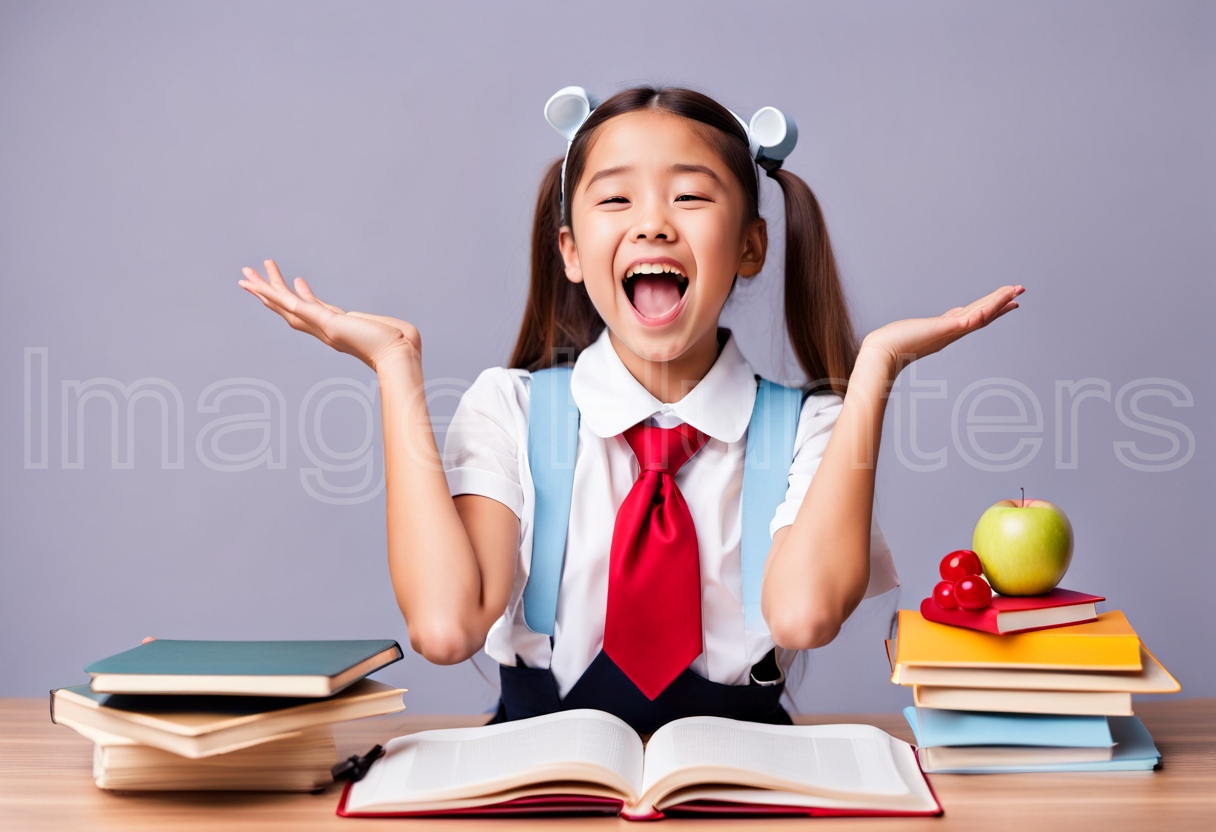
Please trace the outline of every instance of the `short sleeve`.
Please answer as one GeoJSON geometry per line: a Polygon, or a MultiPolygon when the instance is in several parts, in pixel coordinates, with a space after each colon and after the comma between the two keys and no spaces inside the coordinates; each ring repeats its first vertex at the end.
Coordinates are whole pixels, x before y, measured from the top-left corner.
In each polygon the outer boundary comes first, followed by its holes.
{"type": "MultiPolygon", "coordinates": [[[[789,475],[789,484],[785,500],[778,507],[770,524],[770,535],[785,526],[792,525],[822,458],[835,425],[843,406],[843,398],[833,394],[816,394],[807,397],[802,408],[795,440],[795,452],[789,475]]],[[[869,598],[890,590],[899,584],[890,549],[873,513],[871,529],[871,577],[865,596],[869,598]]]]}
{"type": "Polygon", "coordinates": [[[526,371],[495,367],[483,371],[463,395],[452,418],[444,443],[443,462],[451,496],[474,494],[488,497],[503,503],[522,519],[524,504],[520,455],[527,442],[527,401],[530,377],[526,371]]]}
{"type": "Polygon", "coordinates": [[[794,457],[790,468],[789,485],[785,500],[778,508],[770,525],[770,534],[774,534],[780,527],[792,525],[813,477],[821,461],[836,422],[843,406],[843,400],[839,395],[818,394],[807,397],[800,412],[799,424],[796,432],[794,457]]]}

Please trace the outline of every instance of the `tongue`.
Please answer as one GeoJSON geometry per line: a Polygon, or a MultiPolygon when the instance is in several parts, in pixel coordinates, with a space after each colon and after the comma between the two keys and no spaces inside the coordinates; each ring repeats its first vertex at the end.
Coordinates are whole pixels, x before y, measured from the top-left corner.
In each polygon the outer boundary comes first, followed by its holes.
{"type": "Polygon", "coordinates": [[[634,278],[632,305],[643,315],[652,318],[660,317],[677,305],[681,297],[676,278],[668,274],[654,274],[650,275],[639,275],[634,278]]]}

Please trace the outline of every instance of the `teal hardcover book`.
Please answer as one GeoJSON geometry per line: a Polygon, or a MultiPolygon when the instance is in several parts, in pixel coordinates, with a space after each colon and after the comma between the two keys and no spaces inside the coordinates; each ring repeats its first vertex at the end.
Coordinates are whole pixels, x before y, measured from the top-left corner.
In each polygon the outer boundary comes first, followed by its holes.
{"type": "Polygon", "coordinates": [[[91,664],[83,669],[92,676],[91,689],[97,693],[158,694],[221,694],[256,696],[327,697],[369,674],[402,658],[402,651],[396,640],[250,641],[205,641],[158,639],[91,664]]]}
{"type": "MultiPolygon", "coordinates": [[[[958,747],[935,747],[918,748],[918,756],[925,771],[931,773],[977,774],[982,773],[1083,772],[1118,771],[1148,771],[1160,764],[1161,757],[1149,733],[1137,716],[1107,717],[1114,744],[1108,759],[1067,762],[1051,762],[986,765],[935,765],[931,758],[934,752],[946,750],[966,750],[958,747]]],[[[1078,752],[1095,751],[1099,749],[1070,749],[1048,748],[1043,750],[1049,752],[1074,750],[1078,752]]],[[[918,727],[913,723],[913,734],[918,727]]]]}
{"type": "Polygon", "coordinates": [[[908,706],[902,711],[918,739],[918,747],[959,746],[1020,746],[1108,748],[1114,744],[1107,718],[1103,716],[1054,715],[949,710],[908,706]]]}

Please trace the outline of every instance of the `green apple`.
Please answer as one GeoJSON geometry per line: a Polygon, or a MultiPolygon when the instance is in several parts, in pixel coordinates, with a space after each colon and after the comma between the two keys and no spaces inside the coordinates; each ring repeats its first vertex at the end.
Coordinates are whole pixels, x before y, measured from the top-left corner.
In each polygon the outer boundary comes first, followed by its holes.
{"type": "Polygon", "coordinates": [[[972,548],[980,559],[985,576],[994,590],[1003,595],[1023,596],[1044,594],[1056,587],[1069,567],[1073,549],[1073,532],[1067,516],[1054,504],[1041,500],[1016,501],[1004,499],[988,508],[979,519],[973,533],[972,548]]]}

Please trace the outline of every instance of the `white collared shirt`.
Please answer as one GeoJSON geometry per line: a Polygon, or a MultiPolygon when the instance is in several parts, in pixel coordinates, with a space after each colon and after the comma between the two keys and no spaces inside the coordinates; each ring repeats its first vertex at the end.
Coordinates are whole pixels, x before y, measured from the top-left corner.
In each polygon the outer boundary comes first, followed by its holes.
{"type": "MultiPolygon", "coordinates": [[[[775,646],[769,634],[745,632],[741,572],[741,497],[746,434],[757,387],[754,373],[730,334],[710,372],[676,403],[664,404],[652,396],[631,374],[612,347],[606,331],[576,359],[570,389],[581,414],[566,553],[559,588],[554,639],[529,630],[524,621],[521,599],[529,571],[532,545],[534,488],[527,457],[530,373],[496,366],[482,372],[460,400],[445,440],[444,461],[450,493],[485,495],[508,506],[521,520],[519,556],[511,602],[487,635],[484,652],[500,663],[515,666],[517,654],[530,667],[551,667],[563,698],[602,649],[611,541],[616,512],[637,479],[639,464],[622,435],[624,429],[645,420],[664,428],[684,422],[709,435],[708,441],[677,473],[675,480],[688,505],[696,528],[701,568],[704,650],[690,669],[713,682],[746,685],[751,667],[775,646]]],[[[770,533],[793,522],[844,403],[838,395],[810,395],[802,406],[786,498],[771,521],[770,533]]],[[[871,573],[867,599],[899,585],[889,549],[876,523],[871,533],[871,573]]],[[[778,649],[778,661],[787,668],[795,653],[778,649]]]]}

